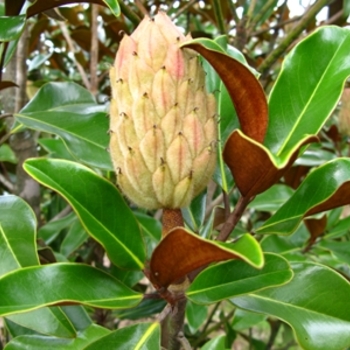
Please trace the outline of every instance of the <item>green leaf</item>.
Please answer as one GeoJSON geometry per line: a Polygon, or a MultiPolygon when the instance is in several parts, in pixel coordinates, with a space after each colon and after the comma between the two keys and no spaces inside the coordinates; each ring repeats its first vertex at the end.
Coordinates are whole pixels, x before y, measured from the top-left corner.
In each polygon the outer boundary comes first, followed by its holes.
{"type": "Polygon", "coordinates": [[[4,144],[0,146],[0,162],[9,162],[15,164],[17,163],[17,159],[12,149],[10,148],[8,144],[4,144]]]}
{"type": "Polygon", "coordinates": [[[91,324],[88,328],[83,331],[78,333],[77,337],[72,339],[67,339],[55,337],[51,337],[36,335],[32,335],[18,336],[13,339],[5,346],[4,350],[49,350],[83,350],[88,345],[92,343],[98,339],[110,333],[108,329],[102,327],[95,324],[91,324]]]}
{"type": "Polygon", "coordinates": [[[115,16],[117,17],[120,16],[120,7],[118,1],[119,0],[103,0],[103,1],[109,8],[114,15],[115,16]]]}
{"type": "Polygon", "coordinates": [[[291,282],[281,287],[267,289],[258,293],[232,299],[233,303],[240,308],[276,317],[288,323],[293,329],[297,339],[303,349],[312,350],[339,350],[350,346],[350,315],[348,311],[350,307],[350,285],[344,278],[333,270],[324,266],[312,263],[295,263],[291,264],[295,274],[291,282]]]}
{"type": "Polygon", "coordinates": [[[119,350],[146,350],[150,349],[155,350],[160,350],[160,327],[159,323],[155,322],[156,323],[141,323],[120,329],[113,332],[88,346],[83,350],[94,350],[98,349],[119,350]]]}
{"type": "Polygon", "coordinates": [[[61,244],[60,249],[61,254],[62,254],[67,257],[71,254],[77,249],[87,240],[88,236],[87,232],[86,232],[81,223],[78,219],[71,226],[61,244]]]}
{"type": "Polygon", "coordinates": [[[339,158],[323,165],[311,172],[291,197],[278,211],[259,228],[256,232],[262,234],[271,234],[273,233],[287,235],[295,231],[304,217],[310,215],[337,207],[349,203],[350,199],[346,194],[349,190],[350,172],[350,160],[345,158],[339,158]]]}
{"type": "Polygon", "coordinates": [[[187,297],[194,302],[207,304],[212,303],[238,295],[250,293],[269,287],[283,284],[287,282],[291,279],[293,274],[287,261],[283,258],[277,255],[271,254],[265,254],[265,266],[260,270],[254,268],[242,261],[237,260],[233,260],[209,267],[198,275],[186,292],[187,297]]]}
{"type": "Polygon", "coordinates": [[[236,309],[234,314],[234,318],[232,324],[233,329],[237,331],[241,331],[252,327],[265,320],[267,318],[263,315],[254,313],[240,309],[236,309]]]}
{"type": "Polygon", "coordinates": [[[56,139],[52,138],[42,138],[38,140],[39,145],[41,145],[50,155],[50,157],[55,158],[65,159],[74,161],[75,159],[69,151],[67,147],[64,142],[60,138],[56,139]]]}
{"type": "Polygon", "coordinates": [[[37,224],[35,214],[27,203],[19,197],[2,195],[4,196],[0,196],[0,254],[1,258],[0,269],[0,276],[8,272],[22,267],[38,265],[39,261],[36,250],[36,226],[37,224]]]}
{"type": "Polygon", "coordinates": [[[256,196],[254,200],[249,204],[248,208],[254,208],[255,210],[271,212],[275,211],[284,203],[290,198],[294,191],[289,186],[281,184],[276,184],[264,192],[256,196]]]}
{"type": "Polygon", "coordinates": [[[17,120],[29,128],[55,134],[61,138],[70,151],[76,158],[85,163],[92,166],[110,170],[112,167],[110,157],[107,151],[109,140],[107,133],[109,127],[105,106],[97,105],[91,93],[77,84],[69,82],[63,83],[50,83],[43,86],[33,98],[19,113],[15,114],[17,120]]]}
{"type": "Polygon", "coordinates": [[[202,347],[201,346],[201,350],[227,350],[226,345],[225,347],[226,341],[226,336],[222,335],[219,336],[212,339],[208,342],[202,347]]]}
{"type": "Polygon", "coordinates": [[[67,317],[61,309],[57,307],[53,307],[49,308],[43,308],[26,313],[18,314],[14,315],[10,315],[5,317],[20,326],[25,327],[34,331],[41,334],[55,336],[65,338],[72,338],[76,336],[76,332],[74,328],[67,318],[67,317]]]}
{"type": "Polygon", "coordinates": [[[110,275],[102,271],[87,265],[68,263],[56,263],[48,265],[23,268],[7,274],[0,278],[0,289],[5,298],[0,299],[0,315],[6,315],[33,310],[43,307],[67,302],[70,303],[80,303],[94,307],[107,308],[126,308],[134,306],[140,302],[142,295],[130,289],[110,275]],[[38,291],[38,286],[40,286],[40,294],[38,291]]]}
{"type": "Polygon", "coordinates": [[[17,16],[1,16],[0,19],[0,42],[6,42],[18,39],[21,35],[25,25],[26,21],[26,16],[24,15],[19,15],[17,16]]]}
{"type": "Polygon", "coordinates": [[[188,323],[189,328],[190,326],[191,333],[195,333],[204,322],[206,320],[208,311],[207,307],[203,305],[196,304],[188,300],[186,306],[186,316],[188,323]]]}
{"type": "Polygon", "coordinates": [[[44,240],[44,242],[48,245],[54,241],[61,232],[63,229],[67,229],[68,228],[76,221],[77,217],[74,212],[72,212],[67,215],[59,219],[50,221],[41,227],[38,231],[38,237],[44,240]]]}
{"type": "Polygon", "coordinates": [[[319,131],[337,104],[343,89],[344,84],[350,73],[350,65],[348,49],[350,45],[350,29],[346,29],[335,27],[322,27],[302,41],[289,53],[284,62],[282,69],[270,95],[269,104],[269,125],[264,143],[274,154],[287,159],[291,151],[306,135],[316,135],[319,131]]]}
{"type": "Polygon", "coordinates": [[[30,159],[25,162],[24,169],[34,178],[39,182],[61,194],[71,205],[80,219],[87,232],[103,246],[112,262],[118,266],[126,268],[138,269],[142,269],[145,256],[144,246],[139,226],[133,214],[118,191],[115,186],[86,167],[77,163],[62,160],[50,159],[30,159]]]}

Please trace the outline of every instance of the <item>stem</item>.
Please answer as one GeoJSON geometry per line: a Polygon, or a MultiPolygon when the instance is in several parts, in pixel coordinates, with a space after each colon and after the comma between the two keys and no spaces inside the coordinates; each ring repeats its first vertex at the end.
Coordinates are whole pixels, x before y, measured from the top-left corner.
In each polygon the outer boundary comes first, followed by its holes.
{"type": "Polygon", "coordinates": [[[162,238],[164,238],[173,228],[178,227],[183,227],[184,223],[181,211],[180,209],[164,209],[163,211],[162,224],[163,222],[162,234],[162,238]]]}
{"type": "Polygon", "coordinates": [[[218,25],[219,31],[221,34],[225,34],[226,33],[225,24],[223,18],[222,10],[221,5],[219,0],[212,0],[213,7],[216,20],[218,25]]]}
{"type": "Polygon", "coordinates": [[[70,51],[73,55],[73,60],[80,74],[85,87],[89,90],[90,90],[90,83],[84,69],[75,57],[76,50],[74,44],[74,43],[70,35],[67,27],[65,23],[61,22],[58,22],[59,25],[62,32],[62,34],[67,42],[68,47],[70,51]]]}
{"type": "Polygon", "coordinates": [[[268,0],[263,6],[259,12],[251,19],[250,24],[251,28],[253,28],[258,24],[265,14],[270,8],[272,6],[274,6],[275,0],[268,0]]]}
{"type": "MultiPolygon", "coordinates": [[[[178,336],[180,331],[182,332],[185,317],[186,303],[187,302],[186,297],[177,301],[173,307],[172,312],[165,311],[166,316],[161,321],[161,344],[165,349],[170,350],[179,350],[182,342],[186,341],[182,338],[180,343],[178,336]]],[[[163,224],[162,235],[163,239],[174,227],[184,226],[184,223],[181,211],[180,209],[164,209],[163,212],[162,222],[163,224]]],[[[170,305],[167,305],[166,308],[170,308],[170,305]]]]}
{"type": "Polygon", "coordinates": [[[138,15],[130,9],[130,5],[125,4],[124,1],[118,1],[121,11],[136,27],[141,21],[138,15]]]}
{"type": "Polygon", "coordinates": [[[218,241],[222,241],[222,242],[226,241],[240,219],[245,209],[252,199],[252,197],[242,197],[244,196],[240,197],[233,211],[228,218],[220,232],[217,238],[218,241]]]}
{"type": "Polygon", "coordinates": [[[98,92],[98,85],[99,81],[97,73],[98,61],[99,50],[98,29],[98,21],[99,7],[95,4],[91,4],[91,37],[90,60],[90,91],[95,97],[98,92]]]}
{"type": "Polygon", "coordinates": [[[287,49],[292,42],[299,36],[309,23],[322,8],[333,0],[319,0],[308,10],[297,25],[293,29],[283,40],[277,48],[269,54],[259,67],[259,71],[266,74],[269,69],[277,60],[287,49]]]}

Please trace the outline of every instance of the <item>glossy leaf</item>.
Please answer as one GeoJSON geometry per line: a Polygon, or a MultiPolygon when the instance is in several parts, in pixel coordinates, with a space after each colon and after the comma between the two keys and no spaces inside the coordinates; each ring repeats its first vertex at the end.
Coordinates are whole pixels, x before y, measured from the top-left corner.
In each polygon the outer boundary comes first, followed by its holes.
{"type": "Polygon", "coordinates": [[[259,82],[251,71],[243,64],[237,60],[223,53],[221,48],[217,43],[214,51],[212,48],[213,42],[209,40],[194,40],[183,45],[183,47],[193,49],[199,53],[211,64],[218,74],[227,88],[236,110],[237,115],[239,119],[241,128],[246,135],[259,142],[263,141],[266,132],[268,119],[267,101],[263,90],[259,82]],[[202,43],[208,43],[205,47],[202,43]]]}
{"type": "Polygon", "coordinates": [[[70,160],[75,160],[73,156],[69,151],[67,147],[64,142],[60,138],[56,139],[52,138],[39,138],[38,142],[50,155],[50,157],[54,158],[58,158],[70,160]]]}
{"type": "Polygon", "coordinates": [[[104,106],[97,105],[92,94],[80,86],[74,83],[51,83],[44,85],[27,105],[15,116],[18,121],[29,128],[55,134],[59,136],[64,142],[72,154],[81,161],[92,166],[110,170],[112,167],[109,155],[107,151],[109,140],[107,133],[108,127],[108,121],[104,106]]]}
{"type": "Polygon", "coordinates": [[[264,144],[273,153],[283,158],[288,158],[291,151],[306,135],[316,135],[319,131],[337,104],[340,97],[346,80],[350,73],[350,64],[348,50],[350,43],[350,29],[335,27],[322,27],[302,41],[289,53],[284,62],[282,69],[270,95],[269,104],[269,124],[264,144]]]}
{"type": "Polygon", "coordinates": [[[263,256],[258,243],[251,235],[247,234],[243,236],[233,244],[214,241],[206,240],[195,234],[182,228],[178,227],[169,232],[165,238],[163,238],[152,254],[150,265],[150,279],[153,284],[158,287],[167,287],[172,283],[184,277],[191,272],[210,263],[215,262],[232,259],[241,259],[246,262],[257,268],[263,267],[263,256]]]}
{"type": "Polygon", "coordinates": [[[214,338],[209,341],[202,347],[201,346],[201,350],[227,350],[226,345],[225,347],[226,341],[226,336],[222,335],[219,336],[214,338]]]}
{"type": "Polygon", "coordinates": [[[334,271],[324,266],[311,263],[296,263],[291,264],[295,274],[291,282],[281,287],[267,289],[258,293],[232,298],[233,303],[240,308],[276,317],[288,323],[293,329],[297,339],[304,350],[339,350],[350,346],[350,315],[348,311],[350,307],[350,286],[348,281],[334,271]]]}
{"type": "Polygon", "coordinates": [[[4,144],[0,146],[0,162],[9,162],[15,164],[17,163],[17,159],[15,154],[8,144],[4,144]]]}
{"type": "Polygon", "coordinates": [[[71,226],[61,244],[60,249],[61,254],[62,254],[67,257],[71,254],[77,249],[87,240],[88,236],[87,232],[86,231],[79,220],[76,220],[71,226]]]}
{"type": "Polygon", "coordinates": [[[237,129],[230,136],[225,146],[223,154],[224,159],[231,171],[237,186],[243,196],[249,198],[261,193],[268,189],[280,179],[292,165],[299,153],[300,148],[306,144],[317,140],[315,136],[306,137],[298,143],[289,158],[284,161],[276,157],[265,147],[261,144],[246,136],[244,133],[237,129]]]}
{"type": "Polygon", "coordinates": [[[195,333],[205,321],[207,317],[208,311],[208,310],[207,306],[196,304],[188,300],[186,304],[186,316],[188,323],[189,328],[190,326],[191,333],[195,333]]]}
{"type": "Polygon", "coordinates": [[[257,232],[263,234],[277,233],[286,235],[293,233],[304,217],[350,203],[350,160],[345,158],[340,158],[329,162],[311,172],[287,202],[269,219],[261,227],[257,229],[257,232]]]}
{"type": "Polygon", "coordinates": [[[17,324],[32,330],[39,333],[39,334],[55,336],[65,338],[72,338],[76,336],[76,332],[74,328],[67,318],[67,317],[61,309],[57,307],[45,307],[26,313],[11,315],[7,316],[6,318],[17,324]]]}
{"type": "Polygon", "coordinates": [[[260,270],[256,269],[242,261],[236,260],[223,263],[209,267],[198,275],[186,292],[187,297],[194,302],[207,304],[212,303],[239,295],[244,294],[252,293],[262,289],[287,283],[291,279],[293,274],[287,261],[283,258],[277,255],[271,254],[266,254],[264,267],[260,270]]]}
{"type": "Polygon", "coordinates": [[[144,245],[142,240],[139,226],[133,214],[116,188],[109,182],[84,166],[77,163],[62,160],[48,159],[32,159],[26,161],[24,165],[25,170],[34,178],[39,182],[61,194],[71,204],[87,232],[103,246],[112,262],[118,266],[126,268],[142,269],[145,256],[144,245]]]}
{"type": "Polygon", "coordinates": [[[139,350],[146,350],[150,349],[155,350],[160,350],[160,327],[159,323],[141,323],[137,324],[117,330],[102,338],[84,349],[85,350],[105,349],[112,350],[128,350],[132,349],[139,350]]]}
{"type": "Polygon", "coordinates": [[[264,192],[256,196],[254,200],[249,204],[248,208],[254,208],[255,210],[271,212],[275,211],[290,198],[294,191],[288,186],[283,184],[276,184],[264,192]]]}
{"type": "Polygon", "coordinates": [[[18,38],[21,34],[25,25],[26,20],[25,15],[20,15],[18,16],[1,16],[0,19],[0,42],[6,42],[14,40],[18,38]]]}
{"type": "Polygon", "coordinates": [[[56,337],[52,337],[36,335],[24,335],[16,337],[9,342],[5,347],[4,350],[61,350],[82,350],[91,343],[109,334],[110,332],[109,330],[97,325],[93,324],[81,332],[78,333],[77,337],[72,339],[68,339],[56,337]]]}
{"type": "Polygon", "coordinates": [[[46,306],[64,303],[80,303],[94,307],[109,308],[125,308],[137,305],[140,301],[142,296],[125,286],[110,275],[102,271],[87,265],[68,263],[57,263],[48,265],[31,267],[20,269],[5,275],[0,278],[0,288],[5,298],[0,299],[0,315],[6,315],[33,310],[46,306]]]}
{"type": "Polygon", "coordinates": [[[38,265],[39,261],[36,251],[36,226],[37,224],[35,215],[31,208],[25,201],[18,197],[10,195],[0,196],[0,254],[1,258],[0,269],[0,276],[8,272],[22,267],[38,265]]]}
{"type": "Polygon", "coordinates": [[[38,237],[40,238],[48,245],[54,241],[61,232],[63,229],[67,229],[68,228],[75,222],[77,218],[74,212],[71,212],[65,216],[56,220],[54,220],[50,221],[41,227],[38,231],[38,237]]]}
{"type": "Polygon", "coordinates": [[[234,314],[234,318],[232,324],[233,329],[237,331],[241,331],[252,327],[260,323],[265,320],[266,317],[263,315],[254,313],[240,309],[236,309],[234,314]]]}

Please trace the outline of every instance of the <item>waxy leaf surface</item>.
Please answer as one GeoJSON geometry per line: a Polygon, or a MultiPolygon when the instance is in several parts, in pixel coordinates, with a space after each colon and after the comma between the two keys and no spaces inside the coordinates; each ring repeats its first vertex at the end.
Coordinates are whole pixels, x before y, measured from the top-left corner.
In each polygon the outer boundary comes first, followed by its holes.
{"type": "Polygon", "coordinates": [[[284,161],[276,157],[265,147],[261,144],[248,137],[241,131],[237,128],[230,136],[224,148],[223,155],[225,161],[231,171],[237,186],[243,196],[249,198],[263,192],[275,184],[292,165],[298,155],[300,148],[307,143],[317,140],[316,136],[311,136],[304,139],[298,143],[288,159],[284,161]]]}
{"type": "Polygon", "coordinates": [[[102,327],[95,324],[93,324],[84,330],[78,333],[76,337],[71,339],[67,339],[59,337],[51,337],[39,335],[26,335],[18,336],[13,339],[5,346],[4,350],[62,350],[82,350],[86,348],[89,344],[109,334],[111,332],[107,329],[102,327]]]}
{"type": "Polygon", "coordinates": [[[257,233],[266,234],[274,233],[288,235],[295,231],[304,217],[341,206],[350,203],[350,160],[345,158],[339,158],[323,165],[311,172],[295,192],[285,204],[257,230],[257,233]]]}
{"type": "Polygon", "coordinates": [[[350,346],[350,301],[349,297],[350,291],[349,282],[333,270],[324,266],[311,263],[302,263],[294,262],[292,267],[295,274],[292,281],[283,286],[275,288],[269,288],[260,292],[230,299],[236,306],[251,311],[276,317],[288,323],[293,329],[297,339],[304,350],[340,350],[350,346]]]}
{"type": "Polygon", "coordinates": [[[156,323],[141,323],[137,324],[127,327],[119,329],[109,334],[93,343],[89,346],[83,349],[86,350],[104,349],[113,350],[128,350],[132,349],[137,350],[146,350],[150,349],[155,350],[160,350],[160,324],[155,322],[156,323]]]}
{"type": "Polygon", "coordinates": [[[35,215],[31,208],[25,201],[18,197],[10,195],[6,196],[0,196],[0,254],[1,258],[0,269],[0,276],[8,272],[22,267],[39,265],[39,261],[36,250],[36,226],[37,224],[35,215]]]}
{"type": "Polygon", "coordinates": [[[0,16],[0,42],[6,42],[14,40],[18,38],[21,34],[25,25],[26,20],[25,15],[21,15],[17,16],[0,16]]]}
{"type": "Polygon", "coordinates": [[[193,233],[182,228],[178,227],[169,232],[162,240],[153,252],[150,263],[150,277],[151,281],[155,286],[162,287],[167,287],[172,283],[184,277],[191,272],[210,263],[232,259],[241,259],[257,268],[261,268],[264,262],[262,252],[258,243],[251,235],[247,234],[242,236],[239,240],[234,243],[223,243],[204,239],[193,233]]]}
{"type": "Polygon", "coordinates": [[[145,256],[144,244],[141,235],[139,226],[132,212],[115,186],[86,167],[77,163],[62,160],[50,159],[30,159],[25,162],[24,167],[27,172],[40,183],[56,191],[64,197],[71,205],[80,219],[86,231],[104,247],[111,261],[119,267],[135,269],[142,269],[145,256]]]}
{"type": "Polygon", "coordinates": [[[350,29],[335,27],[322,27],[302,41],[287,55],[278,78],[271,92],[269,100],[269,124],[264,144],[272,153],[284,158],[288,158],[291,151],[306,135],[316,135],[319,131],[337,104],[340,97],[346,80],[350,73],[349,46],[350,48],[350,29]]]}
{"type": "Polygon", "coordinates": [[[142,296],[127,287],[110,275],[102,271],[87,265],[68,263],[57,263],[48,265],[31,267],[20,269],[7,274],[0,278],[0,289],[7,298],[0,298],[0,315],[6,315],[33,310],[46,306],[64,303],[80,303],[94,307],[107,308],[126,308],[136,306],[141,300],[142,296]]]}
{"type": "Polygon", "coordinates": [[[107,148],[109,142],[109,138],[107,134],[108,124],[107,113],[104,111],[105,107],[97,105],[92,95],[86,90],[80,86],[74,83],[50,83],[43,86],[33,98],[19,113],[15,115],[18,121],[29,128],[55,134],[59,136],[64,142],[72,154],[76,158],[83,162],[92,166],[110,170],[112,167],[107,148]]]}
{"type": "Polygon", "coordinates": [[[271,254],[266,254],[264,267],[261,269],[257,269],[240,260],[235,260],[226,262],[209,267],[200,273],[193,282],[186,292],[187,297],[194,302],[207,304],[216,302],[239,295],[255,292],[265,288],[279,285],[287,283],[292,277],[293,273],[287,261],[283,258],[277,255],[271,254]]]}

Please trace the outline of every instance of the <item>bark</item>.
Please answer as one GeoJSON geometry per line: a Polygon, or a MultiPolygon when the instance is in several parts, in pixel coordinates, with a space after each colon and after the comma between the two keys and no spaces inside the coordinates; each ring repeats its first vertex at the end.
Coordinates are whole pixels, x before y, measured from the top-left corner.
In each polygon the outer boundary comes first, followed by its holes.
{"type": "MultiPolygon", "coordinates": [[[[38,219],[40,218],[40,189],[39,184],[26,173],[23,169],[23,163],[27,158],[36,157],[38,156],[36,139],[33,131],[26,130],[23,132],[17,133],[11,136],[9,143],[16,155],[18,162],[16,169],[16,173],[15,194],[23,198],[33,209],[38,219]]],[[[15,98],[11,100],[7,106],[8,110],[5,112],[16,113],[24,106],[27,101],[26,94],[27,72],[26,65],[28,46],[28,31],[26,28],[17,46],[16,54],[9,65],[12,70],[15,66],[15,76],[11,77],[16,82],[19,87],[15,89],[15,98]]],[[[13,120],[9,120],[8,124],[9,128],[13,121],[13,120]]]]}

